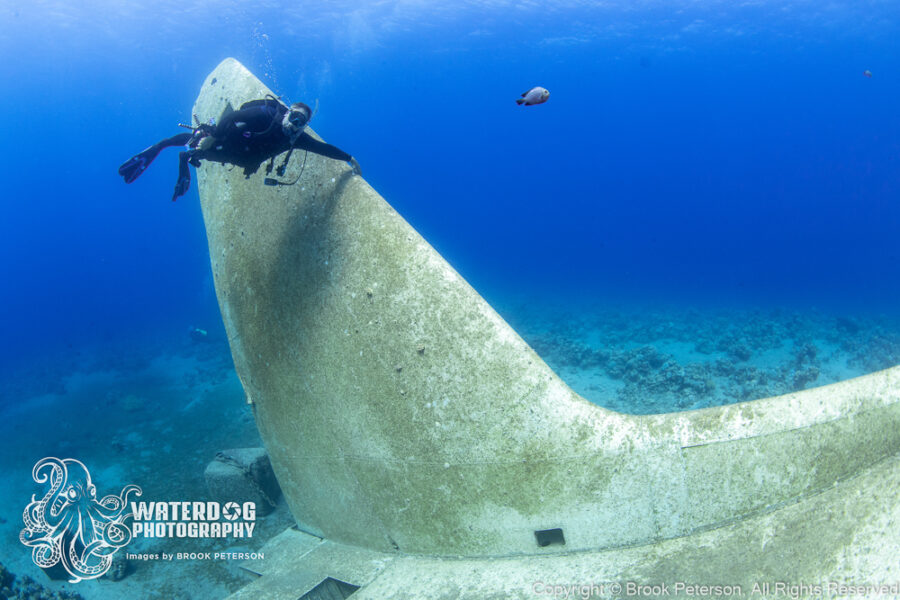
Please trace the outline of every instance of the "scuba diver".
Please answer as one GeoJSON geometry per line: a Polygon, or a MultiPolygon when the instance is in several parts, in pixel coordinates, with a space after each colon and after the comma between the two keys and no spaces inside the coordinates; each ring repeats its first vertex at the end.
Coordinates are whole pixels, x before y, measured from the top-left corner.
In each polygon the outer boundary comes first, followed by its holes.
{"type": "MultiPolygon", "coordinates": [[[[201,159],[243,167],[246,179],[255,173],[264,161],[269,160],[265,174],[270,174],[274,166],[274,157],[286,151],[287,155],[276,170],[277,176],[283,176],[293,150],[300,149],[351,164],[354,174],[360,174],[360,167],[355,158],[332,145],[316,140],[305,130],[314,113],[305,103],[294,103],[289,107],[269,94],[265,99],[251,101],[244,104],[239,109],[223,117],[218,124],[178,125],[193,130],[160,141],[131,158],[119,167],[118,172],[128,184],[136,180],[163,149],[175,146],[185,146],[186,150],[179,153],[179,172],[172,201],[185,194],[190,186],[189,164],[199,168],[201,159]]],[[[291,185],[297,182],[284,182],[268,177],[263,181],[267,185],[291,185]]]]}

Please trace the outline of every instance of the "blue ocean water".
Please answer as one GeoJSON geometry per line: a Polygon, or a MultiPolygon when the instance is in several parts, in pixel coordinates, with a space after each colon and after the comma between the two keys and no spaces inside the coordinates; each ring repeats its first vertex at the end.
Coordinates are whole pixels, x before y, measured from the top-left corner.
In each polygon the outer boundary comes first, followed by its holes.
{"type": "Polygon", "coordinates": [[[169,150],[135,185],[125,186],[114,171],[125,158],[176,129],[185,120],[204,76],[225,56],[238,58],[288,99],[321,103],[313,126],[324,138],[358,156],[367,179],[490,300],[514,293],[682,303],[832,306],[853,312],[896,311],[900,288],[898,174],[900,58],[894,48],[900,8],[888,2],[676,2],[305,3],[253,2],[42,2],[0,4],[0,48],[7,59],[0,67],[4,129],[0,164],[5,212],[0,233],[3,297],[0,352],[4,362],[96,340],[131,340],[216,320],[196,188],[175,206],[168,202],[175,177],[175,151],[169,150]],[[515,97],[536,84],[552,90],[548,104],[525,108],[513,104],[515,97]]]}
{"type": "Polygon", "coordinates": [[[358,156],[368,180],[478,288],[487,292],[556,290],[603,297],[837,305],[893,311],[900,282],[896,234],[900,218],[897,200],[900,61],[892,46],[900,10],[892,3],[684,3],[458,3],[328,3],[305,5],[273,3],[38,3],[3,3],[0,42],[6,60],[0,70],[5,133],[2,154],[6,214],[2,224],[4,352],[16,355],[93,336],[129,336],[209,317],[209,272],[195,190],[175,206],[167,202],[174,179],[174,151],[162,156],[140,182],[127,188],[115,174],[117,164],[185,122],[202,78],[225,56],[235,56],[290,99],[321,102],[314,126],[328,140],[358,156]],[[535,84],[551,89],[551,100],[543,106],[520,108],[512,100],[535,84]]]}
{"type": "MultiPolygon", "coordinates": [[[[125,186],[115,170],[125,159],[186,123],[203,78],[224,58],[234,56],[288,100],[320,104],[312,126],[324,139],[357,156],[367,180],[582,393],[619,411],[658,412],[747,399],[825,383],[900,363],[900,112],[899,4],[879,1],[580,1],[379,2],[39,1],[24,3],[0,0],[0,178],[3,182],[0,227],[0,409],[8,426],[34,421],[10,411],[27,399],[40,409],[47,393],[78,406],[137,406],[126,415],[151,421],[159,412],[176,416],[150,432],[219,415],[211,398],[227,397],[236,415],[243,415],[215,299],[196,187],[176,203],[169,202],[176,175],[176,150],[164,152],[137,182],[125,186]],[[520,108],[514,99],[536,84],[552,91],[544,105],[520,108]],[[186,334],[191,326],[209,330],[212,345],[199,346],[186,334]],[[662,399],[635,405],[647,393],[662,399]]],[[[35,458],[59,451],[101,456],[108,438],[72,445],[24,427],[22,445],[0,456],[26,476],[35,458]]],[[[173,454],[198,456],[228,439],[210,428],[207,448],[186,434],[173,454]]],[[[115,438],[123,449],[148,452],[153,433],[115,438]]],[[[243,429],[225,432],[251,445],[253,421],[242,416],[243,429]]],[[[173,463],[165,471],[175,485],[192,486],[173,463]]],[[[147,477],[160,469],[149,459],[132,466],[147,477]]]]}

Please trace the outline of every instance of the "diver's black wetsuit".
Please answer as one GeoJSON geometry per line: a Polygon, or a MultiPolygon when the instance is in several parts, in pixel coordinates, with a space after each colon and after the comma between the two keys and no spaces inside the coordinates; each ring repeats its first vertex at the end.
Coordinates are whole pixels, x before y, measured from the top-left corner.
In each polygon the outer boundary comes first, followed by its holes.
{"type": "MultiPolygon", "coordinates": [[[[333,159],[354,163],[354,169],[359,168],[352,156],[332,145],[316,140],[305,131],[298,136],[293,143],[282,127],[282,120],[288,109],[284,104],[273,98],[246,102],[240,109],[223,117],[217,125],[201,125],[192,133],[179,134],[163,140],[139,153],[120,166],[118,171],[127,184],[135,181],[164,148],[176,146],[188,146],[188,150],[181,152],[179,156],[179,175],[172,200],[176,200],[188,190],[190,183],[189,163],[197,167],[202,159],[242,166],[246,178],[255,173],[263,162],[287,151],[302,149],[333,159]]],[[[283,175],[289,155],[278,169],[278,174],[283,175]]],[[[272,165],[268,166],[267,173],[271,172],[272,165]]]]}

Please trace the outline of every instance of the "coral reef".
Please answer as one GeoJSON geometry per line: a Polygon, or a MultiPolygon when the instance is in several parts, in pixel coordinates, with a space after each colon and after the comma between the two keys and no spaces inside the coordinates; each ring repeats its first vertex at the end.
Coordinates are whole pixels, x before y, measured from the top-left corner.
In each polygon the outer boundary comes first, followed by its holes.
{"type": "Polygon", "coordinates": [[[794,313],[781,310],[733,310],[714,312],[663,310],[633,312],[607,309],[558,311],[531,305],[529,318],[518,317],[520,331],[533,348],[579,392],[599,404],[618,411],[641,414],[705,407],[783,394],[900,364],[900,325],[889,320],[825,315],[815,312],[794,313]],[[598,378],[616,385],[596,385],[598,378]],[[587,378],[595,383],[582,385],[587,378]]]}
{"type": "Polygon", "coordinates": [[[900,364],[900,340],[897,336],[880,329],[871,333],[859,347],[855,349],[848,363],[868,372],[876,371],[900,364]]]}
{"type": "Polygon", "coordinates": [[[84,600],[80,594],[68,590],[52,591],[44,587],[28,576],[18,577],[8,570],[4,565],[0,562],[0,600],[84,600]]]}

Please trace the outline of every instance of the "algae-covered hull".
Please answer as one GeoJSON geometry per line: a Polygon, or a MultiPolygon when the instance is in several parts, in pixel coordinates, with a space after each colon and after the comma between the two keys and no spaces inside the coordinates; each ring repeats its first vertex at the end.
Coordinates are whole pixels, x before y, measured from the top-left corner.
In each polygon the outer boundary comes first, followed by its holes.
{"type": "MultiPolygon", "coordinates": [[[[328,575],[363,587],[355,597],[533,597],[538,575],[565,583],[623,579],[746,585],[767,578],[885,578],[895,569],[900,540],[895,527],[883,527],[898,515],[898,501],[880,486],[895,484],[900,443],[900,368],[781,397],[689,412],[647,416],[619,414],[587,402],[571,390],[494,311],[363,179],[343,163],[312,154],[293,158],[284,179],[300,178],[294,186],[264,187],[261,172],[245,180],[242,171],[207,162],[199,171],[199,186],[216,288],[236,367],[280,483],[300,530],[277,542],[289,559],[249,567],[264,575],[244,597],[298,598],[328,575]],[[410,578],[431,582],[428,590],[403,587],[410,578]]],[[[239,63],[228,58],[208,76],[193,111],[203,121],[271,92],[239,63]]]]}

